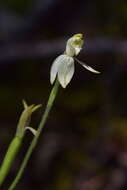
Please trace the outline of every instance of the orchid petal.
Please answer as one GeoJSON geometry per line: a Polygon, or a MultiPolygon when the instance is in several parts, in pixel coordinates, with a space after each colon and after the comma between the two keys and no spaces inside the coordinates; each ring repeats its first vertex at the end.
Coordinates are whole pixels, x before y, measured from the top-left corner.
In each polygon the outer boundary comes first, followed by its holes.
{"type": "Polygon", "coordinates": [[[55,80],[56,76],[58,72],[59,66],[60,66],[65,55],[61,55],[57,57],[54,61],[51,67],[50,74],[50,81],[52,85],[55,80]]]}
{"type": "Polygon", "coordinates": [[[100,74],[100,72],[94,69],[83,62],[80,61],[76,58],[74,59],[86,69],[94,73],[99,74],[100,74]]]}
{"type": "Polygon", "coordinates": [[[74,72],[74,59],[72,57],[65,55],[64,56],[64,60],[63,58],[62,63],[59,67],[58,72],[58,79],[60,83],[63,88],[67,88],[66,87],[71,80],[73,76],[74,72]]]}

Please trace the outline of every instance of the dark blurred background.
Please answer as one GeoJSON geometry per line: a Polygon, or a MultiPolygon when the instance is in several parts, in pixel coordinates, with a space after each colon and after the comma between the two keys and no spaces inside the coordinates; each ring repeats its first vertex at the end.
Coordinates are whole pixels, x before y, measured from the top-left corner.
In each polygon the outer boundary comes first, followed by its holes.
{"type": "MultiPolygon", "coordinates": [[[[85,41],[84,48],[78,58],[97,70],[101,71],[100,75],[93,74],[76,64],[76,72],[71,82],[65,90],[60,88],[57,99],[46,124],[37,147],[33,154],[21,181],[16,188],[18,190],[26,190],[30,189],[47,190],[127,190],[127,90],[126,86],[127,82],[127,0],[109,0],[105,1],[99,0],[38,0],[1,0],[0,3],[0,162],[1,162],[8,146],[15,133],[16,128],[20,114],[23,110],[22,99],[24,99],[30,104],[37,104],[42,103],[42,110],[33,115],[31,126],[36,128],[39,122],[45,107],[51,87],[49,80],[50,67],[54,59],[64,51],[67,39],[76,33],[83,33],[85,37],[85,41]]],[[[16,174],[27,149],[32,139],[32,135],[27,132],[22,149],[19,154],[3,187],[6,190],[16,174]]]]}

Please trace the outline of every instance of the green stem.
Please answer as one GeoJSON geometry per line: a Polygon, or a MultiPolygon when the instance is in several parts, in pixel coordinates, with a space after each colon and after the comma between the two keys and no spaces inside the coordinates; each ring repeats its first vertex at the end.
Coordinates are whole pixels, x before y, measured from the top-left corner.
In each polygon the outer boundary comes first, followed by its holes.
{"type": "Polygon", "coordinates": [[[48,117],[50,111],[53,105],[55,98],[56,97],[59,85],[59,82],[56,80],[55,84],[50,94],[47,105],[45,111],[43,115],[37,131],[37,134],[33,139],[27,152],[20,168],[16,177],[12,183],[8,190],[13,190],[16,186],[22,176],[23,173],[26,166],[33,151],[37,143],[42,130],[45,124],[48,117]]]}
{"type": "Polygon", "coordinates": [[[9,172],[11,167],[18,152],[22,143],[22,138],[18,137],[20,136],[15,136],[13,140],[11,142],[11,144],[10,144],[4,159],[0,169],[0,186],[2,185],[9,172]]]}

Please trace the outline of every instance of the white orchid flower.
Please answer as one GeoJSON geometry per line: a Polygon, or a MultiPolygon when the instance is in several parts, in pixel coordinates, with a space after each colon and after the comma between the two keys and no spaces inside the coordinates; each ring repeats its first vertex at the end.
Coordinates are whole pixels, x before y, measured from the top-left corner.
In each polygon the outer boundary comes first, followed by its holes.
{"type": "Polygon", "coordinates": [[[76,34],[70,38],[67,42],[66,46],[66,50],[65,50],[64,54],[61,55],[56,58],[53,63],[51,67],[50,74],[50,80],[51,84],[53,84],[57,76],[58,78],[58,80],[63,88],[66,88],[67,84],[68,85],[72,78],[74,73],[75,68],[74,65],[74,60],[75,60],[84,67],[88,70],[94,73],[100,73],[92,68],[86,64],[80,61],[76,58],[74,57],[77,56],[79,54],[82,48],[83,44],[83,35],[81,34],[76,34]]]}

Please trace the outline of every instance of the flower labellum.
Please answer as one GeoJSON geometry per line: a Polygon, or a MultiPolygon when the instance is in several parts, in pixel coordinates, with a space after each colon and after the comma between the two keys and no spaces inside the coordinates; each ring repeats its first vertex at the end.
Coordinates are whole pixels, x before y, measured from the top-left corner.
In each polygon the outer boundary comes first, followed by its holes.
{"type": "Polygon", "coordinates": [[[83,35],[81,34],[76,34],[70,38],[67,42],[66,46],[66,50],[65,50],[64,54],[61,55],[56,58],[53,63],[51,67],[50,74],[50,80],[51,84],[53,84],[57,76],[58,78],[58,80],[63,88],[66,88],[67,84],[68,85],[72,78],[74,73],[74,60],[75,60],[84,67],[88,70],[94,73],[100,73],[92,68],[86,64],[80,61],[76,58],[74,57],[77,56],[79,54],[82,48],[83,44],[83,35]]]}

